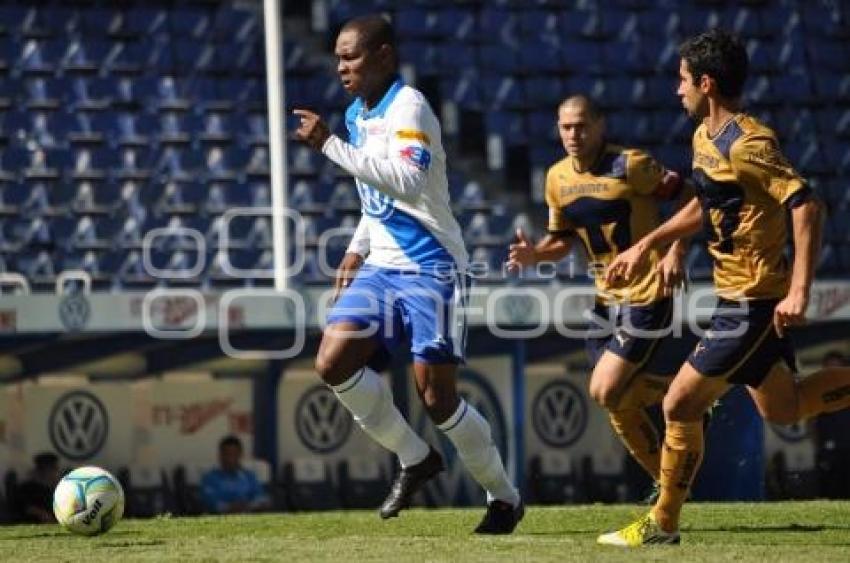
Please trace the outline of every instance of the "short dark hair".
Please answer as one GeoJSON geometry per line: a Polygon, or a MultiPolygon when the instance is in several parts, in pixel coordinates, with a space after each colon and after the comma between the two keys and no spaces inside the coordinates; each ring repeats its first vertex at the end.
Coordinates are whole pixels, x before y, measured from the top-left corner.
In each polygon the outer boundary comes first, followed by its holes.
{"type": "Polygon", "coordinates": [[[51,452],[42,452],[33,457],[34,466],[37,471],[42,471],[58,467],[59,459],[57,455],[51,452]]]}
{"type": "Polygon", "coordinates": [[[559,111],[566,106],[576,104],[583,105],[585,110],[592,120],[596,121],[604,116],[604,114],[600,108],[598,103],[592,98],[583,94],[576,94],[570,96],[562,101],[559,105],[558,109],[559,111]]]}
{"type": "Polygon", "coordinates": [[[231,446],[235,446],[242,450],[243,446],[241,440],[237,436],[233,435],[228,435],[220,440],[219,445],[219,451],[223,450],[226,447],[231,446]]]}
{"type": "Polygon", "coordinates": [[[369,51],[374,51],[386,44],[395,50],[396,46],[396,38],[394,28],[387,19],[380,15],[375,14],[358,17],[350,20],[344,24],[341,31],[353,29],[359,33],[363,46],[369,51]]]}
{"type": "Polygon", "coordinates": [[[715,80],[721,95],[731,98],[737,98],[741,96],[748,73],[749,59],[744,43],[737,35],[718,29],[713,29],[688,39],[679,46],[679,54],[686,63],[695,83],[701,76],[706,75],[715,80]]]}

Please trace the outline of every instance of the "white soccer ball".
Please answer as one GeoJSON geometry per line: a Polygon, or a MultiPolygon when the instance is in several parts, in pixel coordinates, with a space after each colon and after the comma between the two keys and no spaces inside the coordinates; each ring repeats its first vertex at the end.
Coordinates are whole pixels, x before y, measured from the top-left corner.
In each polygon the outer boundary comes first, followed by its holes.
{"type": "Polygon", "coordinates": [[[123,516],[125,502],[123,489],[117,479],[108,472],[98,467],[89,466],[77,468],[61,479],[54,492],[53,510],[57,520],[62,527],[76,534],[91,536],[104,533],[113,527],[123,516]]]}

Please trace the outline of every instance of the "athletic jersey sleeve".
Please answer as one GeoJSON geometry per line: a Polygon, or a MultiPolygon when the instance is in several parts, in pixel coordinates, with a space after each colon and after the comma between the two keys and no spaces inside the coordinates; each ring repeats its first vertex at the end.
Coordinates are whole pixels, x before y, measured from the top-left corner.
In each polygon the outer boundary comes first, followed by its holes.
{"type": "Polygon", "coordinates": [[[674,199],[681,190],[683,182],[679,174],[673,171],[668,170],[646,152],[639,150],[633,150],[628,152],[627,165],[627,181],[636,193],[643,195],[652,195],[660,199],[674,199]]]}
{"type": "Polygon", "coordinates": [[[804,180],[794,169],[781,152],[774,137],[767,135],[755,135],[741,138],[731,147],[730,160],[732,168],[741,183],[752,189],[762,190],[781,203],[785,203],[796,194],[808,189],[804,180]]]}
{"type": "Polygon", "coordinates": [[[365,257],[370,253],[370,240],[367,220],[366,222],[362,217],[349,244],[346,252],[359,254],[360,256],[365,257]]]}
{"type": "Polygon", "coordinates": [[[556,234],[572,231],[562,211],[559,201],[558,186],[555,173],[551,167],[546,175],[545,190],[545,199],[548,209],[548,220],[547,229],[550,233],[556,234]]]}
{"type": "Polygon", "coordinates": [[[439,137],[439,128],[435,117],[426,104],[412,103],[393,108],[391,118],[387,120],[387,148],[386,159],[369,155],[362,149],[345,142],[335,135],[330,136],[321,151],[333,161],[355,177],[391,197],[409,203],[415,203],[427,185],[431,161],[431,140],[439,137]]]}

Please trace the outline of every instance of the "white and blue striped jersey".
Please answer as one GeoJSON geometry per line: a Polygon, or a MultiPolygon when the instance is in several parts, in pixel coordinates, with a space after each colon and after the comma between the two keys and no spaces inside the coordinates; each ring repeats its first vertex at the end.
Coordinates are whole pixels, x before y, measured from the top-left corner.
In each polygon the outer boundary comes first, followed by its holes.
{"type": "Polygon", "coordinates": [[[445,153],[442,145],[440,125],[425,97],[418,90],[404,84],[399,77],[374,108],[367,110],[359,97],[346,110],[346,124],[349,134],[349,143],[332,134],[321,151],[354,177],[359,195],[363,214],[348,251],[368,256],[366,263],[379,267],[410,271],[419,271],[450,266],[462,272],[467,269],[468,259],[460,227],[450,209],[445,153]]]}

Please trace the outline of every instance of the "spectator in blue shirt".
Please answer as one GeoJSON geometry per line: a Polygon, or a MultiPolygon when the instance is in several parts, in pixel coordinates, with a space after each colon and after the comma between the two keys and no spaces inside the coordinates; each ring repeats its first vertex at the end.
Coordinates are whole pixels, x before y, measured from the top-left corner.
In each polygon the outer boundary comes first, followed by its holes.
{"type": "Polygon", "coordinates": [[[213,469],[203,476],[201,484],[201,494],[207,510],[216,513],[236,513],[260,511],[269,508],[271,504],[269,498],[253,472],[241,466],[243,447],[241,441],[235,436],[230,435],[222,439],[219,444],[219,461],[220,467],[213,469]]]}

